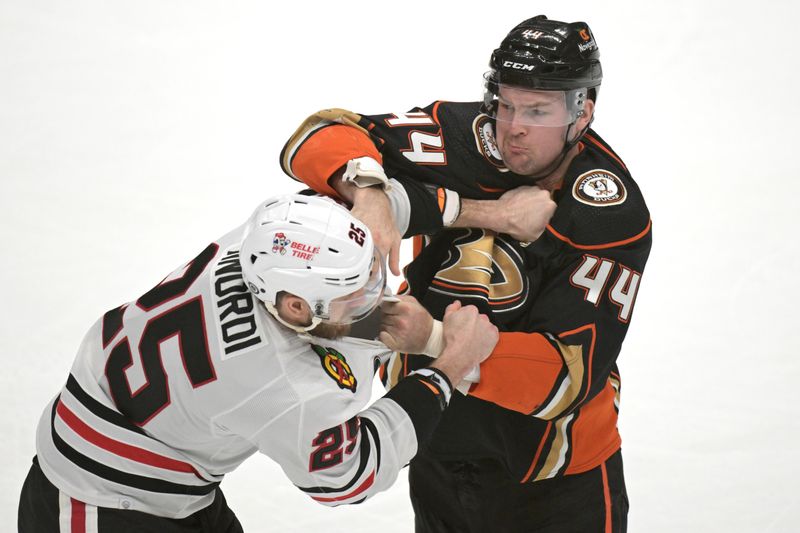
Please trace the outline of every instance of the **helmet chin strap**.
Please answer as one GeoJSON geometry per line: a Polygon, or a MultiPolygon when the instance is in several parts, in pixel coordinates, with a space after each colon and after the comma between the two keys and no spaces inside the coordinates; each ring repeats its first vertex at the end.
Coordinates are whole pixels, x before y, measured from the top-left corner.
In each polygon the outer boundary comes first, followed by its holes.
{"type": "Polygon", "coordinates": [[[314,316],[312,317],[311,324],[307,326],[300,326],[292,324],[283,319],[279,314],[278,311],[272,303],[268,302],[264,302],[265,306],[272,316],[280,323],[286,327],[293,330],[298,333],[306,333],[316,327],[322,320],[320,317],[314,316]]]}

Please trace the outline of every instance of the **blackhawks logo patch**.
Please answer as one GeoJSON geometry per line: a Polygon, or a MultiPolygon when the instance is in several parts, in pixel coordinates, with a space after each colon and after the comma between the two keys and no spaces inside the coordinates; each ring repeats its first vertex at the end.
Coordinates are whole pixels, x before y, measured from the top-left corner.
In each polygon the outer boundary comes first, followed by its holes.
{"type": "Polygon", "coordinates": [[[579,201],[585,204],[596,206],[618,205],[624,202],[626,198],[626,190],[621,180],[614,174],[603,169],[594,169],[580,175],[575,182],[573,189],[573,196],[579,201]]]}
{"type": "Polygon", "coordinates": [[[352,371],[343,354],[332,348],[327,348],[312,344],[311,346],[314,351],[320,358],[322,366],[325,371],[337,384],[341,389],[348,389],[352,392],[356,392],[357,381],[352,371]]]}

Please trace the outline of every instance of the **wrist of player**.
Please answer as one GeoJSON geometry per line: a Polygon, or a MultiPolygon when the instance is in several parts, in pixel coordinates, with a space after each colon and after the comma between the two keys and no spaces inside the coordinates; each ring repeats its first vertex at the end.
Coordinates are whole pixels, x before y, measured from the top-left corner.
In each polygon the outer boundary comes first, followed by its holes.
{"type": "Polygon", "coordinates": [[[465,362],[461,354],[448,354],[446,349],[440,358],[436,359],[428,368],[434,368],[445,374],[452,385],[453,388],[457,388],[468,374],[472,371],[475,365],[470,362],[465,362]]]}
{"type": "MultiPolygon", "coordinates": [[[[436,319],[432,319],[431,331],[425,345],[419,353],[435,358],[439,358],[443,354],[445,347],[444,327],[442,322],[436,319]]],[[[479,367],[476,365],[468,368],[464,378],[474,382],[479,381],[479,367]]]]}
{"type": "Polygon", "coordinates": [[[438,358],[441,355],[444,348],[444,331],[442,322],[438,320],[432,319],[431,331],[425,344],[420,353],[434,358],[438,358]]]}
{"type": "Polygon", "coordinates": [[[486,200],[461,199],[461,206],[459,215],[452,225],[454,227],[466,227],[483,228],[498,231],[499,222],[504,219],[505,213],[501,210],[496,208],[496,201],[486,200]]]}
{"type": "Polygon", "coordinates": [[[359,190],[357,186],[351,182],[342,180],[341,178],[342,170],[340,170],[332,175],[327,182],[334,191],[338,194],[339,198],[351,205],[353,205],[355,201],[355,193],[359,190]]]}

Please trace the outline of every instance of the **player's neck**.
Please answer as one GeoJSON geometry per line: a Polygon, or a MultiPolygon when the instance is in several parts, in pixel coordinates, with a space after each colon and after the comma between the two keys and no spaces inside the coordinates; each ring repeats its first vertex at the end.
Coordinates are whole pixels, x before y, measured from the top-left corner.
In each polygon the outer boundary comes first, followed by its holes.
{"type": "Polygon", "coordinates": [[[541,188],[552,192],[560,188],[567,170],[573,159],[577,156],[580,151],[580,149],[578,145],[572,147],[556,169],[548,175],[537,182],[536,185],[541,188]]]}

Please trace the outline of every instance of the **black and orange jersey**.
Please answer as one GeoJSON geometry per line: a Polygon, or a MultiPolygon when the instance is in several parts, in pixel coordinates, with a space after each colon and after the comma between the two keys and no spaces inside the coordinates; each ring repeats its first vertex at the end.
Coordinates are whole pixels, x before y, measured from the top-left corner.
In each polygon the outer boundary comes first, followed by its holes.
{"type": "MultiPolygon", "coordinates": [[[[406,270],[408,289],[438,319],[448,303],[456,299],[475,305],[501,329],[500,341],[490,357],[481,366],[480,382],[472,386],[467,396],[455,395],[430,445],[431,453],[448,458],[494,457],[522,482],[587,471],[603,462],[621,446],[616,421],[621,383],[616,361],[629,325],[651,243],[651,218],[640,191],[620,157],[591,129],[579,144],[579,153],[571,162],[560,188],[553,193],[557,208],[544,234],[533,243],[521,243],[508,236],[481,229],[442,229],[443,189],[453,190],[464,198],[495,199],[508,189],[534,182],[505,168],[494,139],[493,119],[479,113],[479,103],[440,102],[405,113],[365,116],[337,109],[321,111],[308,119],[285,145],[280,159],[284,171],[322,193],[335,194],[326,181],[351,158],[370,156],[382,163],[388,175],[396,179],[406,188],[412,208],[408,235],[425,233],[427,243],[406,270]]],[[[387,370],[391,374],[404,374],[430,362],[424,356],[407,355],[387,370]]]]}

